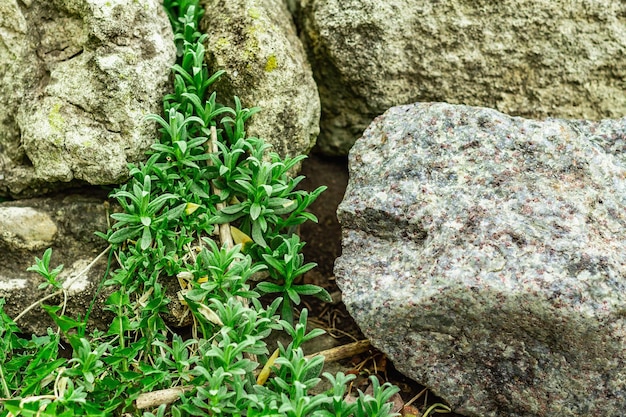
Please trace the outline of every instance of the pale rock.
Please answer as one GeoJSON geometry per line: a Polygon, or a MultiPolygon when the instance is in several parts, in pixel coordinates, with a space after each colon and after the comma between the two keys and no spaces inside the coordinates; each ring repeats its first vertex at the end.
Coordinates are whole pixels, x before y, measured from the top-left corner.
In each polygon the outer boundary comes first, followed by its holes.
{"type": "Polygon", "coordinates": [[[16,0],[5,0],[0,6],[0,100],[3,104],[0,115],[0,194],[21,197],[41,194],[72,184],[110,184],[123,182],[128,174],[127,164],[144,159],[144,154],[157,137],[155,124],[144,119],[147,114],[160,113],[162,96],[171,88],[168,80],[171,65],[175,62],[175,50],[171,28],[160,1],[144,0],[131,2],[92,0],[76,0],[37,2],[20,2],[16,0]]]}
{"type": "Polygon", "coordinates": [[[247,135],[259,137],[272,145],[272,149],[283,157],[307,154],[314,144],[319,133],[320,103],[317,88],[304,50],[284,0],[207,0],[202,2],[206,12],[201,23],[201,29],[209,36],[205,42],[207,62],[211,71],[225,70],[226,72],[215,85],[219,101],[226,102],[232,105],[232,96],[239,96],[244,107],[260,107],[262,111],[253,116],[247,125],[247,135]]]}
{"type": "Polygon", "coordinates": [[[48,214],[34,209],[30,207],[0,207],[0,238],[10,249],[17,250],[40,250],[46,248],[52,243],[57,231],[57,227],[48,214]]]}

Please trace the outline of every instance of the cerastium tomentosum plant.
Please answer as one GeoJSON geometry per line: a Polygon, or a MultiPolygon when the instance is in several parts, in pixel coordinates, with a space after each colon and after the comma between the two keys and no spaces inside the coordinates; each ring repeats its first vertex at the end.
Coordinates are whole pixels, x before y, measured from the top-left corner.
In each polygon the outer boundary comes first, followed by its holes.
{"type": "MultiPolygon", "coordinates": [[[[109,244],[119,266],[105,282],[109,292],[105,307],[114,317],[107,331],[94,330],[87,334],[86,319],[67,317],[61,306],[44,306],[59,328],[25,340],[13,320],[0,309],[0,415],[5,416],[244,416],[391,416],[389,399],[398,389],[372,378],[373,395],[361,393],[354,404],[343,399],[353,375],[323,375],[333,386],[329,391],[314,395],[309,392],[319,384],[324,357],[305,358],[301,344],[321,334],[321,329],[306,333],[307,309],[303,309],[296,321],[293,312],[304,294],[331,300],[324,288],[297,282],[300,277],[316,265],[303,262],[302,243],[295,233],[297,226],[316,217],[306,210],[325,188],[307,192],[295,189],[303,177],[290,177],[289,172],[305,157],[281,158],[261,139],[246,136],[245,123],[258,109],[245,109],[236,97],[234,108],[220,105],[210,87],[222,73],[210,74],[204,62],[203,36],[197,26],[203,12],[196,0],[164,0],[164,6],[172,23],[179,60],[173,68],[174,92],[164,97],[164,114],[147,116],[160,126],[161,140],[153,145],[146,161],[130,168],[130,180],[112,193],[122,210],[110,216],[116,221],[107,234],[99,233],[109,244]],[[173,296],[182,303],[192,323],[192,336],[185,339],[173,332],[164,320],[173,296]],[[272,331],[286,331],[292,342],[270,349],[266,341],[272,331]],[[266,307],[259,300],[261,293],[281,295],[266,307]],[[58,354],[64,339],[71,346],[71,358],[58,354]],[[251,278],[262,272],[268,280],[253,285],[251,278]],[[180,286],[177,294],[166,292],[172,282],[180,286]]],[[[62,267],[51,268],[51,250],[31,268],[45,279],[43,286],[63,291],[64,283],[57,279],[62,267]]]]}

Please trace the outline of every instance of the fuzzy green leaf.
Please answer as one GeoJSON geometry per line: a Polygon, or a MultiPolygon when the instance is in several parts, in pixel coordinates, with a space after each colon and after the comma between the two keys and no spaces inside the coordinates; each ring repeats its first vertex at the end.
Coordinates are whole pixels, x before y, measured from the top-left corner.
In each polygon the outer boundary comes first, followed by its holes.
{"type": "Polygon", "coordinates": [[[305,284],[301,285],[292,285],[291,288],[298,293],[304,295],[312,295],[316,297],[325,302],[333,302],[332,298],[328,292],[323,288],[315,285],[309,284],[305,284]]]}
{"type": "Polygon", "coordinates": [[[152,235],[149,227],[144,227],[142,237],[140,242],[140,246],[142,250],[146,250],[152,243],[152,235]]]}
{"type": "Polygon", "coordinates": [[[256,202],[251,205],[250,210],[250,218],[254,221],[258,219],[261,214],[262,210],[262,208],[260,204],[256,202]]]}
{"type": "Polygon", "coordinates": [[[141,226],[134,226],[132,227],[125,227],[114,232],[109,238],[109,243],[115,244],[122,243],[135,237],[140,234],[141,226]]]}
{"type": "Polygon", "coordinates": [[[266,294],[269,293],[282,293],[285,289],[281,286],[273,283],[267,282],[261,282],[257,284],[256,289],[266,294]]]}
{"type": "Polygon", "coordinates": [[[183,203],[174,208],[169,210],[166,217],[168,221],[171,221],[179,218],[185,210],[187,203],[183,203]]]}

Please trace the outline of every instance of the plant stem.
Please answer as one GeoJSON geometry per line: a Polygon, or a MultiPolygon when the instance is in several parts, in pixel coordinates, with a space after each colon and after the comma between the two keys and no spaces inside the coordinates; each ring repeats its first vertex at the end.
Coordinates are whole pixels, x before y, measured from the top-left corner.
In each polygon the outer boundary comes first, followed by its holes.
{"type": "Polygon", "coordinates": [[[24,310],[15,318],[12,320],[16,323],[26,314],[31,310],[45,301],[52,298],[65,293],[74,283],[77,279],[81,277],[111,248],[111,245],[110,245],[103,251],[94,259],[82,270],[76,275],[70,279],[66,280],[63,286],[64,288],[49,295],[35,302],[30,305],[24,310]]]}
{"type": "Polygon", "coordinates": [[[49,296],[44,297],[41,299],[36,301],[30,305],[25,309],[15,318],[12,320],[16,323],[26,314],[31,310],[39,305],[43,302],[49,299],[53,298],[62,294],[65,290],[60,290],[56,292],[48,295],[49,296]]]}
{"type": "Polygon", "coordinates": [[[185,386],[181,387],[177,387],[143,393],[138,396],[135,402],[136,409],[154,408],[164,404],[169,404],[179,399],[181,394],[194,389],[194,386],[185,386]]]}
{"type": "Polygon", "coordinates": [[[4,395],[7,399],[11,397],[11,393],[10,392],[4,376],[4,373],[2,365],[0,365],[0,379],[2,383],[2,388],[4,392],[4,395]]]}
{"type": "MultiPolygon", "coordinates": [[[[219,225],[219,231],[220,241],[222,245],[226,245],[226,249],[231,249],[234,245],[229,223],[224,223],[219,225]]],[[[217,132],[215,126],[211,126],[210,131],[211,131],[211,135],[209,143],[209,148],[212,153],[216,155],[218,154],[219,150],[217,143],[217,132]]],[[[224,202],[220,202],[216,204],[216,208],[218,212],[224,209],[228,205],[224,202]]],[[[213,183],[211,186],[214,195],[219,195],[220,189],[213,183]]]]}
{"type": "Polygon", "coordinates": [[[308,360],[316,356],[325,356],[325,363],[334,362],[360,354],[367,351],[372,348],[370,341],[366,339],[344,345],[339,346],[329,349],[305,356],[308,360]]]}

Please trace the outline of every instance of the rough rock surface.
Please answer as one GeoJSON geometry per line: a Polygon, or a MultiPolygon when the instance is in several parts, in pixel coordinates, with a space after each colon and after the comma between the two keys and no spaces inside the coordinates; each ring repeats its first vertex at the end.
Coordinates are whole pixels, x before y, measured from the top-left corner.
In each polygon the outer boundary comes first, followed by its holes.
{"type": "Polygon", "coordinates": [[[626,110],[626,2],[607,0],[594,1],[508,0],[490,2],[470,0],[443,0],[435,2],[416,0],[302,0],[298,22],[319,89],[322,105],[321,133],[317,144],[326,153],[345,154],[373,118],[392,106],[416,102],[438,101],[494,108],[509,114],[538,119],[547,117],[597,119],[623,117],[626,110]]]}
{"type": "MultiPolygon", "coordinates": [[[[107,262],[107,256],[103,256],[81,276],[77,276],[106,248],[107,243],[93,234],[95,230],[107,231],[107,212],[103,198],[74,195],[58,198],[39,198],[0,203],[0,290],[0,297],[5,299],[4,311],[14,318],[30,305],[54,291],[37,289],[44,279],[34,272],[28,272],[27,268],[34,264],[35,257],[41,258],[48,246],[53,248],[51,268],[64,263],[64,268],[59,278],[67,284],[68,298],[67,314],[71,317],[84,316],[103,277],[107,262]]],[[[23,331],[46,335],[46,328],[54,324],[40,308],[35,308],[17,322],[23,331]]],[[[105,329],[111,314],[101,311],[105,296],[101,294],[90,317],[92,325],[105,329]]],[[[59,297],[46,301],[50,306],[59,303],[63,298],[59,297]]]]}
{"type": "Polygon", "coordinates": [[[120,183],[127,177],[127,163],[139,160],[155,140],[156,124],[144,120],[145,114],[161,112],[161,98],[168,89],[169,68],[175,62],[175,50],[171,28],[159,0],[126,2],[98,0],[30,1],[4,0],[0,6],[0,100],[3,104],[0,110],[0,195],[23,196],[41,194],[73,180],[95,184],[120,183]]]}
{"type": "Polygon", "coordinates": [[[597,122],[550,119],[539,121],[511,117],[490,109],[435,103],[394,107],[375,120],[350,152],[350,183],[338,211],[343,230],[343,252],[334,269],[347,306],[366,336],[392,359],[399,370],[445,398],[457,412],[469,416],[621,416],[626,408],[626,165],[626,118],[597,122]]]}
{"type": "Polygon", "coordinates": [[[247,126],[247,133],[264,139],[283,157],[308,153],[313,146],[319,133],[320,103],[317,88],[304,50],[284,0],[207,0],[202,2],[206,11],[200,27],[208,36],[205,46],[208,66],[214,71],[222,69],[227,71],[215,85],[219,100],[228,102],[235,95],[239,96],[244,107],[260,107],[262,111],[254,115],[247,126]]]}

